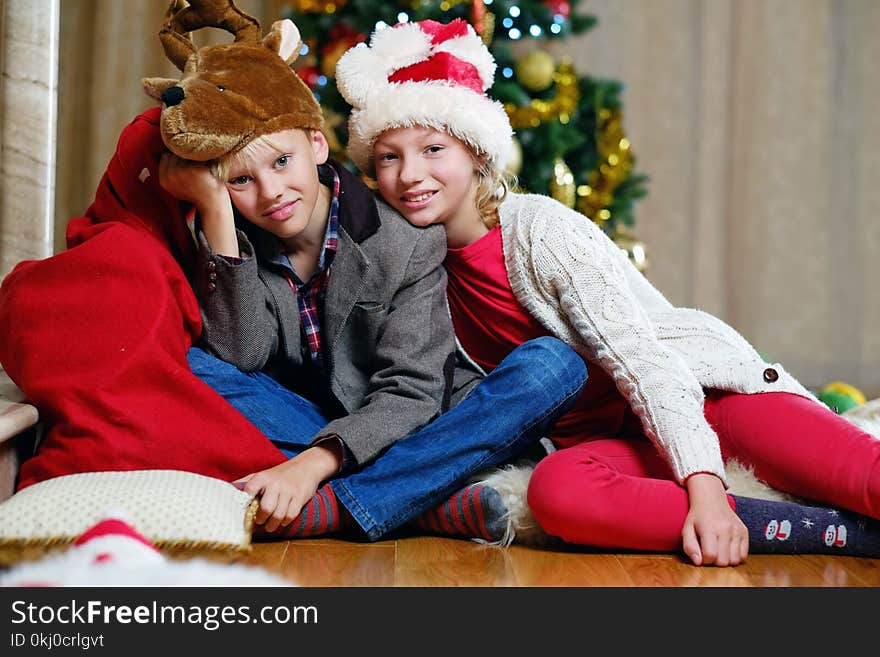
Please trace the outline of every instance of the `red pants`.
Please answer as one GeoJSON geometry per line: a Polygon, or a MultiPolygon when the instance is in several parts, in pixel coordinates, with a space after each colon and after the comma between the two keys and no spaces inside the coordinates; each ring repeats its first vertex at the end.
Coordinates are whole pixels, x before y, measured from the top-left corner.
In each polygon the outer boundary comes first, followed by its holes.
{"type": "MultiPolygon", "coordinates": [[[[535,469],[528,490],[528,504],[544,531],[573,543],[603,547],[670,552],[681,549],[681,531],[689,508],[687,490],[675,482],[670,468],[637,426],[612,438],[590,438],[547,456],[535,469]]],[[[756,476],[778,490],[880,519],[880,441],[821,405],[789,393],[738,394],[709,391],[706,398],[705,417],[718,435],[724,460],[733,458],[753,468],[756,476]]]]}

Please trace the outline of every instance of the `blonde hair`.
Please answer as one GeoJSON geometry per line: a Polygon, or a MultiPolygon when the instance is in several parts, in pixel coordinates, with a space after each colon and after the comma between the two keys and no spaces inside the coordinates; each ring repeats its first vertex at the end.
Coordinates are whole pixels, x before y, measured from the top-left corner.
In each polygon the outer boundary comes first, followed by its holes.
{"type": "MultiPolygon", "coordinates": [[[[210,162],[209,166],[212,174],[222,181],[226,181],[229,175],[230,170],[235,166],[248,163],[257,159],[260,153],[271,151],[278,153],[284,153],[283,149],[272,140],[270,135],[262,135],[252,140],[240,149],[210,162]]],[[[309,129],[295,128],[310,133],[309,129]]]]}
{"type": "Polygon", "coordinates": [[[514,175],[500,168],[489,160],[484,154],[480,153],[470,144],[463,142],[468,148],[476,164],[476,170],[477,184],[475,196],[475,204],[483,224],[490,229],[494,228],[500,221],[498,209],[510,190],[516,187],[517,183],[514,175]]]}

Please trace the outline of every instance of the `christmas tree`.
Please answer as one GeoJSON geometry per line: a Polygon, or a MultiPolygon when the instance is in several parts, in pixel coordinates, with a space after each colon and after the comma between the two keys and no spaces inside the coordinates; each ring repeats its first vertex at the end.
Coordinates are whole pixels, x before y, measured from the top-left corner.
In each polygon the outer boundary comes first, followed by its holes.
{"type": "Polygon", "coordinates": [[[552,196],[596,222],[624,248],[640,269],[645,267],[644,248],[625,229],[634,225],[634,205],[645,193],[646,176],[634,173],[635,158],[623,131],[621,96],[623,86],[617,81],[596,79],[576,71],[569,57],[557,61],[541,47],[542,42],[583,33],[596,25],[596,19],[577,10],[581,0],[416,0],[384,3],[378,0],[292,0],[290,16],[298,25],[304,42],[296,69],[321,102],[327,123],[327,132],[334,158],[344,162],[349,106],[341,97],[333,80],[336,63],[346,50],[369,37],[373,30],[402,22],[429,19],[445,22],[459,17],[469,22],[486,43],[497,62],[496,79],[488,94],[503,103],[516,133],[515,153],[508,167],[516,176],[520,190],[552,196]],[[530,40],[534,47],[516,57],[514,43],[530,40]]]}

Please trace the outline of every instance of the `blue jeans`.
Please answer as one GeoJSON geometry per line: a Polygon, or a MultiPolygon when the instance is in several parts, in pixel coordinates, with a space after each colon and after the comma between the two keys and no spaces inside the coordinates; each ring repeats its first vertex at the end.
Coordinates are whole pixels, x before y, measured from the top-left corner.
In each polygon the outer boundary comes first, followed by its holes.
{"type": "MultiPolygon", "coordinates": [[[[334,493],[371,540],[375,540],[449,498],[477,472],[515,458],[549,432],[557,420],[569,410],[583,388],[587,375],[584,361],[571,348],[555,338],[542,337],[524,343],[508,355],[463,401],[424,427],[391,445],[359,470],[330,481],[334,493]]],[[[187,355],[193,372],[225,398],[290,458],[306,449],[313,438],[328,422],[319,407],[284,387],[265,374],[243,372],[195,347],[187,355]]]]}

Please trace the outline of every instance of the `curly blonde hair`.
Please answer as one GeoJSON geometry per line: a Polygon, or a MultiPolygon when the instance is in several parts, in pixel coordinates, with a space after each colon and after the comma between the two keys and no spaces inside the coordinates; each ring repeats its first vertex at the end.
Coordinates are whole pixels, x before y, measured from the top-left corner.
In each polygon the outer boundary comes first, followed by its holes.
{"type": "Polygon", "coordinates": [[[500,221],[498,209],[510,190],[516,187],[517,182],[514,175],[491,164],[485,156],[476,152],[472,146],[467,145],[476,164],[477,187],[475,195],[475,203],[483,224],[490,229],[494,228],[500,221]]]}

